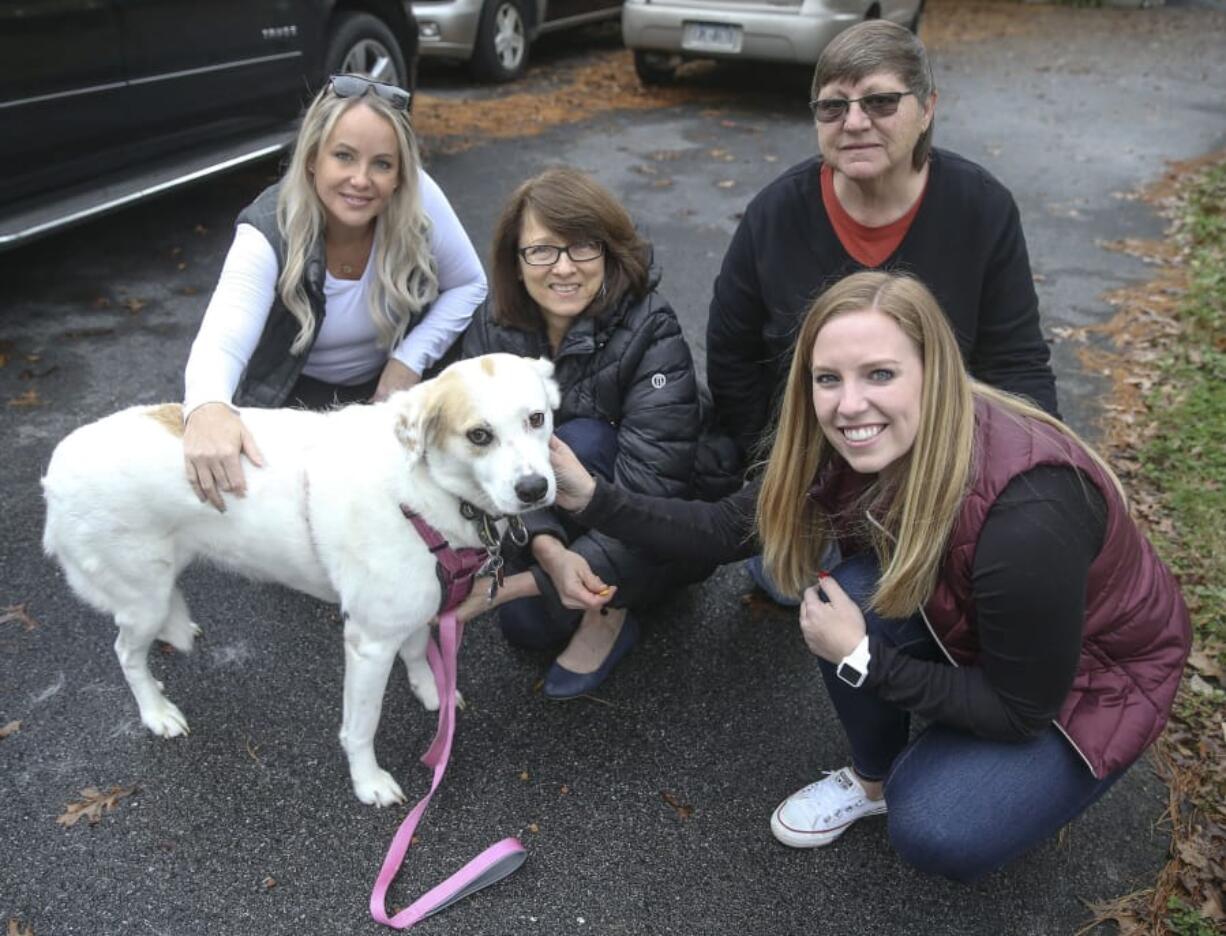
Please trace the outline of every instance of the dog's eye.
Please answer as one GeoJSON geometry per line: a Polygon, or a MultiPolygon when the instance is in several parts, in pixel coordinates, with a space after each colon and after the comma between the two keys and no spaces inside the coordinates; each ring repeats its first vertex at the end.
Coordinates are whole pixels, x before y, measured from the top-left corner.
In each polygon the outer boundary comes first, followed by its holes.
{"type": "Polygon", "coordinates": [[[544,412],[537,411],[530,414],[528,421],[531,428],[540,428],[544,425],[545,417],[544,412]]]}
{"type": "Polygon", "coordinates": [[[482,428],[475,428],[467,431],[467,438],[473,444],[479,446],[485,446],[490,444],[493,440],[493,435],[489,430],[482,428]]]}

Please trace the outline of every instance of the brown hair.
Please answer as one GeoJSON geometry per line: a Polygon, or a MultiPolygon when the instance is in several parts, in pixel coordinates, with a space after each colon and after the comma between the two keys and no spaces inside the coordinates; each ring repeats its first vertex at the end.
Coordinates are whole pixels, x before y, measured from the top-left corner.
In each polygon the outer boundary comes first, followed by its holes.
{"type": "Polygon", "coordinates": [[[930,597],[974,469],[975,398],[987,398],[1016,418],[1056,427],[1074,445],[1084,448],[1120,489],[1118,480],[1099,456],[1064,424],[1020,398],[972,380],[966,372],[953,331],[934,297],[920,281],[900,274],[866,270],[835,283],[813,303],[799,333],[783,395],[782,408],[757,504],[757,519],[766,570],[785,593],[797,595],[812,582],[832,532],[809,492],[820,470],[836,456],[818,424],[812,401],[811,354],[819,332],[833,316],[870,309],[888,315],[919,348],[923,369],[918,431],[901,471],[886,491],[879,476],[865,496],[865,503],[885,504],[884,514],[867,527],[882,573],[871,606],[885,617],[903,617],[915,613],[930,597]]]}
{"type": "Polygon", "coordinates": [[[519,272],[519,235],[525,211],[531,210],[539,222],[569,243],[585,240],[601,241],[605,248],[605,275],[601,292],[583,314],[599,315],[628,292],[637,298],[647,294],[650,247],[637,233],[629,213],[609,191],[584,173],[572,168],[558,167],[547,170],[521,184],[509,198],[495,227],[491,252],[491,299],[493,320],[503,326],[535,330],[543,322],[539,310],[524,288],[519,272]]]}
{"type": "MultiPolygon", "coordinates": [[[[926,106],[935,88],[931,67],[925,48],[917,36],[907,28],[887,20],[876,19],[859,23],[841,33],[825,47],[816,65],[811,88],[811,97],[816,100],[822,87],[834,81],[858,82],[875,73],[886,72],[896,75],[922,106],[926,106]]],[[[917,171],[923,167],[930,155],[935,117],[917,141],[912,153],[912,166],[917,171]]]]}

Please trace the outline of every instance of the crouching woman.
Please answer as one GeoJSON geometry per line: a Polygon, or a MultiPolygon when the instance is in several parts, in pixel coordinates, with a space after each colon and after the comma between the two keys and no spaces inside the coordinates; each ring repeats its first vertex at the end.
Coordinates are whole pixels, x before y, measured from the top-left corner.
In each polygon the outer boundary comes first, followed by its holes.
{"type": "Polygon", "coordinates": [[[1003,866],[1083,812],[1121,776],[1163,730],[1189,647],[1190,623],[1177,583],[1130,518],[1119,481],[1099,456],[1063,424],[1021,400],[968,378],[949,325],[929,291],[915,279],[870,271],[843,279],[815,300],[798,335],[769,461],[759,484],[712,504],[645,498],[610,486],[579,469],[571,454],[554,440],[560,506],[577,511],[577,521],[666,554],[724,562],[753,553],[755,531],[770,575],[788,593],[803,597],[798,621],[847,738],[851,763],[787,797],[771,815],[772,833],[793,848],[827,845],[857,819],[886,813],[891,843],[905,860],[925,871],[968,881],[1003,866]],[[833,546],[843,559],[828,572],[818,566],[833,546]],[[913,713],[929,723],[913,740],[909,734],[913,713]]]}
{"type": "MultiPolygon", "coordinates": [[[[557,166],[522,183],[508,199],[494,233],[491,259],[492,296],[476,313],[463,341],[464,357],[500,352],[553,359],[562,402],[555,415],[556,434],[568,442],[589,468],[626,490],[671,497],[712,496],[739,485],[732,441],[707,430],[714,421],[674,309],[657,293],[650,246],[638,233],[628,212],[607,189],[577,170],[557,166]]],[[[563,649],[544,677],[543,693],[551,699],[571,698],[595,690],[639,639],[638,611],[673,588],[705,578],[714,566],[683,555],[668,564],[603,533],[582,531],[553,510],[529,515],[530,550],[510,564],[511,573],[494,602],[502,605],[498,623],[508,640],[520,646],[563,649]]],[[[480,593],[468,608],[485,609],[480,593]]]]}

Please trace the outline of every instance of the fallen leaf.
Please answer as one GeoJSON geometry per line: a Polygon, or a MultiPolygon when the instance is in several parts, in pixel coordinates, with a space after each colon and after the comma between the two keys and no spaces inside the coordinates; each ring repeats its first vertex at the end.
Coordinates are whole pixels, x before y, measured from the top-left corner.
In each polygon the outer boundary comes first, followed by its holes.
{"type": "Polygon", "coordinates": [[[1200,850],[1195,842],[1189,841],[1179,842],[1178,849],[1179,853],[1184,862],[1192,866],[1201,870],[1205,870],[1208,866],[1209,860],[1200,850]]]}
{"type": "Polygon", "coordinates": [[[266,890],[270,890],[276,887],[278,882],[272,876],[267,876],[262,880],[262,885],[266,890]]]}
{"type": "Polygon", "coordinates": [[[560,795],[567,795],[570,793],[570,789],[568,785],[563,784],[560,788],[560,795]]]}
{"type": "Polygon", "coordinates": [[[15,918],[9,918],[7,925],[6,936],[34,936],[34,929],[28,925],[23,923],[15,918]]]}
{"type": "Polygon", "coordinates": [[[1201,648],[1195,648],[1189,655],[1187,662],[1206,677],[1218,679],[1222,679],[1226,673],[1220,665],[1201,648]]]}
{"type": "Polygon", "coordinates": [[[82,800],[68,804],[64,813],[57,817],[56,822],[66,827],[71,827],[84,817],[93,825],[100,821],[103,812],[115,810],[120,799],[136,792],[136,787],[126,787],[112,786],[108,792],[103,792],[93,787],[88,787],[81,790],[82,800]]]}
{"type": "Polygon", "coordinates": [[[27,612],[25,603],[10,606],[0,609],[0,625],[12,622],[19,622],[26,632],[31,632],[41,625],[27,612]]]}
{"type": "Polygon", "coordinates": [[[1216,694],[1216,690],[1206,681],[1199,676],[1194,674],[1187,682],[1188,687],[1195,692],[1208,697],[1212,697],[1216,694]]]}
{"type": "Polygon", "coordinates": [[[20,729],[22,722],[19,720],[14,720],[0,727],[0,739],[6,738],[18,732],[20,729]]]}
{"type": "Polygon", "coordinates": [[[522,781],[528,781],[530,778],[529,772],[526,769],[519,774],[519,779],[522,781]]]}
{"type": "Polygon", "coordinates": [[[534,822],[529,824],[527,828],[529,832],[535,834],[539,833],[539,825],[534,822]]]}
{"type": "Polygon", "coordinates": [[[44,405],[35,388],[31,388],[19,396],[8,401],[8,406],[13,407],[26,408],[44,405]]]}
{"type": "Polygon", "coordinates": [[[736,180],[726,179],[715,182],[716,186],[722,189],[730,189],[736,185],[736,180]]]}
{"type": "Polygon", "coordinates": [[[693,807],[687,804],[682,803],[675,795],[668,791],[662,791],[660,795],[664,802],[675,810],[679,819],[683,821],[691,817],[694,811],[693,807]]]}
{"type": "Polygon", "coordinates": [[[139,313],[147,304],[146,300],[135,298],[131,298],[125,301],[124,305],[130,314],[134,315],[139,313]]]}

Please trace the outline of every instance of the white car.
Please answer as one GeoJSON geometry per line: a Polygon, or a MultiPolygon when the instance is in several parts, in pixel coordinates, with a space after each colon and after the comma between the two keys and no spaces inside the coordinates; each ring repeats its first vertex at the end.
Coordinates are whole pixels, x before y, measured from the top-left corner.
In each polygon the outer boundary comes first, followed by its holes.
{"type": "Polygon", "coordinates": [[[924,0],[625,0],[622,15],[623,39],[627,48],[633,49],[636,72],[644,85],[670,82],[682,61],[699,58],[757,60],[814,65],[827,43],[841,31],[865,19],[886,18],[915,30],[918,26],[924,0]]]}
{"type": "Polygon", "coordinates": [[[469,62],[475,76],[481,80],[503,82],[518,78],[526,68],[530,43],[542,34],[608,19],[617,19],[623,0],[415,0],[413,8],[419,27],[419,51],[422,56],[457,59],[469,62]]]}

